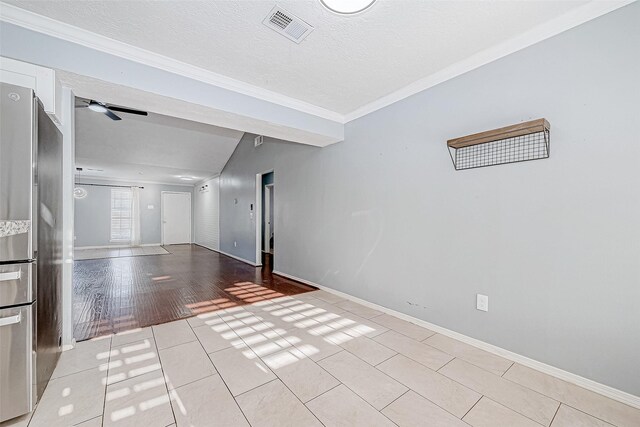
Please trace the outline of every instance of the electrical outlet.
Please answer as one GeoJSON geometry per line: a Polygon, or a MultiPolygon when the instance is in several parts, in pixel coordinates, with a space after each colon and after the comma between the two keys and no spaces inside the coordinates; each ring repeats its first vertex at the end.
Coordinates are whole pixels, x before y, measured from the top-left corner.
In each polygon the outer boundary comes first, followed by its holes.
{"type": "Polygon", "coordinates": [[[237,241],[234,241],[234,247],[237,247],[237,241]]]}
{"type": "Polygon", "coordinates": [[[488,312],[488,296],[480,294],[477,294],[477,302],[476,307],[478,310],[488,312]]]}

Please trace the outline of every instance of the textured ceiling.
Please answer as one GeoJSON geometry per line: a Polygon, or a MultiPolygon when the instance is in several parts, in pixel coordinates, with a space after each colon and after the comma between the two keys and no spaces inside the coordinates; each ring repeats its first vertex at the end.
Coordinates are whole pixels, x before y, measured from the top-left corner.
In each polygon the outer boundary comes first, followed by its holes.
{"type": "Polygon", "coordinates": [[[114,122],[103,114],[94,112],[86,108],[77,108],[76,113],[76,167],[99,169],[103,171],[82,171],[81,177],[112,178],[131,181],[149,181],[182,184],[193,184],[197,181],[220,173],[242,136],[241,132],[151,113],[145,117],[121,113],[117,113],[123,120],[114,122]],[[188,182],[180,179],[181,176],[192,177],[194,181],[188,182]]]}
{"type": "Polygon", "coordinates": [[[465,1],[379,0],[366,12],[353,16],[340,16],[327,11],[318,0],[284,0],[276,3],[315,27],[314,31],[298,46],[260,23],[277,1],[147,1],[11,1],[7,2],[42,15],[242,81],[340,113],[345,114],[497,44],[505,41],[587,2],[567,0],[557,1],[465,1]]]}

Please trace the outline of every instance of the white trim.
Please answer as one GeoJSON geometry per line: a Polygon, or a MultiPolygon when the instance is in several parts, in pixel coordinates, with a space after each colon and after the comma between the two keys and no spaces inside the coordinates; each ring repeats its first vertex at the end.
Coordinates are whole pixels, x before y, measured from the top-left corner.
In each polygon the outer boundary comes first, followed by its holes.
{"type": "Polygon", "coordinates": [[[634,2],[636,0],[620,0],[616,1],[592,1],[535,27],[513,38],[506,40],[447,67],[435,73],[414,82],[388,95],[384,96],[345,115],[344,122],[346,123],[371,113],[420,92],[506,56],[561,33],[610,12],[634,2]]]}
{"type": "Polygon", "coordinates": [[[31,88],[42,103],[45,111],[50,115],[58,127],[62,126],[61,114],[62,102],[61,86],[59,80],[57,80],[54,70],[29,63],[0,56],[0,78],[3,82],[31,88]]]}
{"type": "Polygon", "coordinates": [[[72,350],[76,345],[76,340],[77,339],[73,338],[68,342],[70,343],[64,344],[64,342],[61,350],[64,352],[65,351],[72,350]]]}
{"type": "Polygon", "coordinates": [[[225,252],[218,249],[214,248],[201,244],[197,243],[193,243],[194,245],[199,246],[212,251],[229,257],[239,261],[250,265],[254,267],[260,267],[260,266],[245,259],[225,252]]]}
{"type": "Polygon", "coordinates": [[[63,148],[62,155],[62,194],[63,220],[62,225],[63,231],[62,240],[63,244],[62,285],[61,319],[62,325],[62,340],[63,348],[73,347],[75,343],[73,336],[74,327],[73,288],[74,234],[74,225],[75,199],[73,195],[75,172],[75,96],[71,88],[63,87],[61,91],[60,108],[60,115],[62,119],[63,148]]]}
{"type": "MultiPolygon", "coordinates": [[[[186,187],[193,187],[195,184],[178,183],[155,181],[129,180],[121,178],[113,177],[115,178],[107,177],[97,177],[86,175],[82,175],[77,179],[80,181],[87,180],[91,181],[112,182],[125,183],[135,187],[138,184],[145,184],[164,185],[186,187]]],[[[91,182],[87,182],[83,184],[91,184],[91,182]]]]}
{"type": "Polygon", "coordinates": [[[142,244],[137,246],[127,245],[114,245],[92,246],[85,246],[73,247],[74,251],[77,250],[100,249],[113,249],[124,248],[145,247],[158,246],[162,246],[162,244],[160,243],[150,243],[146,244],[142,244]]]}
{"type": "Polygon", "coordinates": [[[221,173],[217,173],[217,174],[211,176],[207,178],[201,180],[197,182],[193,185],[194,189],[199,186],[209,181],[219,177],[221,176],[221,173]]]}
{"type": "Polygon", "coordinates": [[[164,238],[164,223],[165,225],[164,216],[164,198],[165,194],[187,194],[189,197],[189,242],[181,243],[174,243],[177,244],[193,244],[193,223],[192,225],[193,217],[193,209],[192,192],[166,191],[161,191],[161,205],[160,209],[161,223],[161,239],[162,245],[166,245],[164,238]]]}
{"type": "MultiPolygon", "coordinates": [[[[274,270],[273,273],[323,290],[366,306],[383,312],[426,328],[438,333],[449,337],[491,353],[544,373],[625,404],[640,409],[640,397],[625,392],[589,379],[527,357],[448,329],[414,317],[353,296],[349,294],[306,280],[278,271],[274,270]]],[[[376,322],[373,317],[371,321],[376,322]]]]}
{"type": "Polygon", "coordinates": [[[345,115],[287,96],[222,75],[143,49],[31,12],[3,2],[0,10],[0,19],[6,22],[142,64],[150,66],[239,93],[339,123],[346,123],[370,113],[448,80],[570,29],[634,2],[636,0],[617,0],[613,1],[592,1],[533,28],[511,39],[507,40],[408,85],[401,89],[360,107],[345,115]]]}
{"type": "Polygon", "coordinates": [[[173,73],[259,99],[329,120],[342,122],[343,115],[315,105],[256,86],[162,55],[103,36],[90,31],[8,4],[2,3],[0,17],[3,21],[54,37],[129,60],[173,73]]]}
{"type": "Polygon", "coordinates": [[[245,263],[250,265],[254,267],[258,267],[260,266],[250,261],[240,257],[224,252],[224,251],[207,248],[208,249],[212,250],[221,254],[237,260],[245,263]]]}
{"type": "MultiPolygon", "coordinates": [[[[206,245],[199,243],[195,243],[194,241],[193,245],[202,247],[203,248],[216,252],[220,252],[219,249],[213,248],[206,245]]],[[[229,256],[228,254],[227,256],[229,256]]]]}
{"type": "MultiPolygon", "coordinates": [[[[263,175],[274,172],[274,169],[270,169],[257,174],[256,175],[256,181],[255,216],[254,214],[255,222],[255,246],[256,252],[255,256],[256,266],[262,266],[262,232],[263,234],[262,225],[262,179],[263,175]]],[[[274,235],[275,233],[275,226],[274,228],[274,235]]]]}
{"type": "Polygon", "coordinates": [[[255,189],[256,193],[255,202],[255,212],[254,216],[255,220],[255,260],[256,266],[262,266],[262,254],[261,250],[262,234],[262,173],[258,173],[256,176],[256,185],[255,189]]]}
{"type": "Polygon", "coordinates": [[[272,226],[271,228],[268,224],[273,224],[273,219],[270,214],[270,211],[273,211],[272,206],[273,200],[273,195],[274,183],[264,185],[263,189],[263,193],[262,197],[264,198],[265,202],[262,210],[265,212],[264,218],[262,218],[261,222],[261,226],[264,221],[265,228],[263,227],[262,232],[263,238],[261,242],[261,251],[268,253],[276,252],[269,247],[270,243],[272,226]],[[263,246],[271,250],[264,250],[263,246]]]}

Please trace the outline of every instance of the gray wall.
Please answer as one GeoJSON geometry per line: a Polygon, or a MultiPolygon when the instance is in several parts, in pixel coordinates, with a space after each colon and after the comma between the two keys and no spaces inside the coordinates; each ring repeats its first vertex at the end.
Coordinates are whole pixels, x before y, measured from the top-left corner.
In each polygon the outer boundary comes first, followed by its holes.
{"type": "Polygon", "coordinates": [[[255,203],[255,174],[274,168],[277,179],[275,207],[276,270],[319,283],[640,396],[637,360],[640,350],[640,168],[640,25],[640,4],[636,3],[347,124],[345,142],[320,149],[267,139],[263,146],[253,148],[253,135],[245,135],[221,175],[221,250],[254,261],[255,224],[249,217],[249,203],[255,203]],[[544,116],[551,122],[551,159],[458,172],[454,171],[445,144],[447,139],[544,116]],[[475,310],[476,292],[490,296],[489,313],[475,310]]]}
{"type": "MultiPolygon", "coordinates": [[[[75,237],[75,247],[119,245],[123,243],[110,243],[110,219],[111,187],[84,186],[89,195],[84,199],[75,200],[75,227],[74,231],[75,237]]],[[[141,226],[141,244],[161,244],[161,191],[193,192],[193,188],[189,186],[183,186],[152,184],[139,184],[145,188],[140,190],[141,226]],[[146,209],[151,204],[155,206],[153,210],[146,209]]],[[[86,179],[81,179],[81,183],[88,183],[109,184],[109,182],[86,179]]],[[[129,185],[134,183],[111,182],[115,185],[129,185]]]]}

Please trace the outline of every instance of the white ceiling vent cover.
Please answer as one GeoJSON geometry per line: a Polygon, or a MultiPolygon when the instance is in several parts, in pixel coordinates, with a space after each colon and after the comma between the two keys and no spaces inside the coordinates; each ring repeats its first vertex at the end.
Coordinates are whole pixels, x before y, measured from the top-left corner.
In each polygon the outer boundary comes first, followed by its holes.
{"type": "Polygon", "coordinates": [[[276,5],[263,21],[263,24],[293,41],[299,43],[310,33],[312,32],[314,28],[296,16],[276,5]]]}

